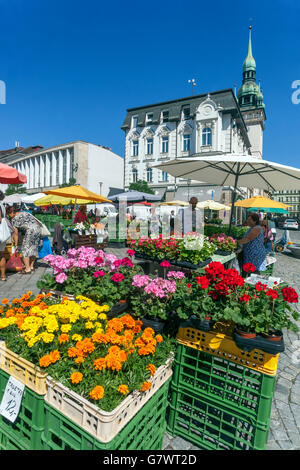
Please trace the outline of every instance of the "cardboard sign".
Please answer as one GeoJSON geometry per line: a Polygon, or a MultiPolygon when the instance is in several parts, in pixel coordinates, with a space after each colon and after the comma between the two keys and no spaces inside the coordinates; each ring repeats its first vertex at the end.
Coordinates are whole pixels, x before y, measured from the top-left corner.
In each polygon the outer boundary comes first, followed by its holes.
{"type": "Polygon", "coordinates": [[[14,377],[10,376],[7,383],[2,400],[0,407],[0,414],[11,422],[15,422],[16,419],[19,413],[25,385],[16,379],[14,377]]]}

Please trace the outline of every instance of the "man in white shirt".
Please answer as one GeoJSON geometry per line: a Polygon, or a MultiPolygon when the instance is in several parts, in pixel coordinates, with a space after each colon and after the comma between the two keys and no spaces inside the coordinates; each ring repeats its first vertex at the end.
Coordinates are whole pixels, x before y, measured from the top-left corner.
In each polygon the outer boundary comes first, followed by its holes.
{"type": "Polygon", "coordinates": [[[179,210],[177,219],[175,223],[175,228],[175,232],[180,231],[180,225],[182,228],[182,232],[183,234],[191,232],[200,232],[203,227],[203,211],[197,208],[198,201],[197,197],[191,197],[189,202],[189,206],[179,210]],[[177,231],[176,229],[177,225],[177,231]]]}

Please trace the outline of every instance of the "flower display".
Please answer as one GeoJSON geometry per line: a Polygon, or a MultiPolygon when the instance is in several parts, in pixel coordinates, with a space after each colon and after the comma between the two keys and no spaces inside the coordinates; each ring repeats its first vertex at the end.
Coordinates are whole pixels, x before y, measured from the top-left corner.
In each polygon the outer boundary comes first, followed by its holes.
{"type": "Polygon", "coordinates": [[[0,326],[1,336],[5,341],[7,348],[41,368],[54,378],[96,404],[105,411],[110,411],[120,404],[124,397],[134,391],[146,391],[152,386],[149,377],[154,375],[158,367],[166,362],[174,348],[173,340],[156,334],[152,328],[141,329],[142,322],[133,318],[130,314],[108,319],[109,306],[97,304],[85,296],[78,295],[75,301],[67,300],[58,301],[50,295],[42,294],[34,297],[31,292],[18,299],[2,303],[0,318],[0,326]],[[20,305],[23,305],[23,312],[19,312],[20,305]]]}
{"type": "Polygon", "coordinates": [[[209,241],[214,244],[217,248],[219,250],[229,251],[233,251],[235,250],[237,246],[237,242],[233,237],[229,236],[224,233],[220,233],[216,234],[213,234],[213,235],[209,237],[209,241]]]}

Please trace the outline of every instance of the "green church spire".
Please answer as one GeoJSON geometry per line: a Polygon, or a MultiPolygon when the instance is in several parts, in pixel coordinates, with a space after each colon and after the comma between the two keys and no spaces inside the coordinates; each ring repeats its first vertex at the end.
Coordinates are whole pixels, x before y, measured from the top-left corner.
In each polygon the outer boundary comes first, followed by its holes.
{"type": "Polygon", "coordinates": [[[243,64],[243,72],[252,71],[256,72],[256,63],[253,57],[252,52],[252,43],[251,32],[252,28],[253,27],[249,26],[249,36],[248,49],[248,53],[246,58],[243,64]]]}

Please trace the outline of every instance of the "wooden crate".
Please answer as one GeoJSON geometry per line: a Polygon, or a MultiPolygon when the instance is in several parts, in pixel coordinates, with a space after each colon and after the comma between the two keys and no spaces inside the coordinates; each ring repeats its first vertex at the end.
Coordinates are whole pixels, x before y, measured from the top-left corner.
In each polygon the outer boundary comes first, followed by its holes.
{"type": "Polygon", "coordinates": [[[96,250],[103,249],[107,247],[107,241],[105,241],[101,243],[97,243],[97,237],[95,234],[87,235],[80,235],[76,234],[74,238],[75,242],[75,249],[77,249],[81,247],[81,246],[90,247],[94,248],[96,250]]]}

